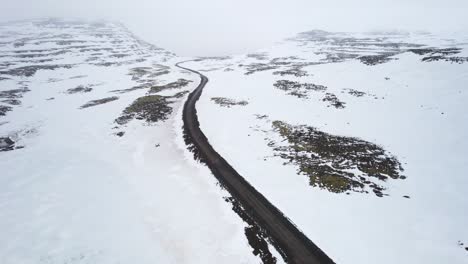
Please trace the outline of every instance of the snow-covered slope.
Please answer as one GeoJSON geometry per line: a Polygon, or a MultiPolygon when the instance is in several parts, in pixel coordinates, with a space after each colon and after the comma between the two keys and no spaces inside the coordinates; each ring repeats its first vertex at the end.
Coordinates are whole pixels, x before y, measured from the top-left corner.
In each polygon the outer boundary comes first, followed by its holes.
{"type": "Polygon", "coordinates": [[[204,72],[210,80],[197,106],[202,129],[213,146],[232,166],[284,213],[337,263],[466,263],[468,236],[466,227],[468,202],[467,196],[468,144],[466,137],[468,133],[468,38],[466,34],[434,35],[428,33],[376,32],[361,34],[333,33],[321,31],[310,31],[253,54],[228,58],[207,58],[186,66],[204,72]]]}
{"type": "Polygon", "coordinates": [[[168,52],[139,41],[120,24],[51,20],[35,20],[0,25],[0,158],[0,264],[30,263],[258,263],[259,259],[254,256],[243,231],[246,226],[222,198],[229,195],[219,187],[207,168],[194,162],[184,145],[181,132],[181,107],[185,94],[199,83],[198,76],[176,69],[173,64],[181,59],[168,52]]]}

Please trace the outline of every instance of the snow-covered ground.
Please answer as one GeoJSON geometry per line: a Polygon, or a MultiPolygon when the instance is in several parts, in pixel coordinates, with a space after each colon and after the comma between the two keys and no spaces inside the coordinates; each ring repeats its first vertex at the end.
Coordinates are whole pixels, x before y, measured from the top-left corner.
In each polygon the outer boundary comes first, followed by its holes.
{"type": "MultiPolygon", "coordinates": [[[[338,263],[466,263],[468,240],[467,222],[468,154],[468,124],[468,35],[463,33],[443,34],[388,32],[352,34],[311,31],[252,54],[228,58],[211,58],[184,64],[205,74],[210,79],[197,106],[201,127],[212,145],[242,175],[284,213],[315,243],[338,263]]],[[[36,20],[0,24],[0,264],[29,263],[257,263],[261,260],[254,255],[244,233],[246,225],[224,199],[230,195],[221,189],[207,168],[195,161],[183,142],[181,112],[186,93],[197,87],[198,76],[174,67],[177,62],[187,60],[138,40],[121,25],[115,23],[50,20],[36,20]]],[[[282,258],[270,247],[279,262],[282,258]]]]}
{"type": "Polygon", "coordinates": [[[199,81],[196,75],[181,71],[173,65],[181,60],[170,53],[139,41],[120,25],[109,23],[88,23],[52,20],[37,20],[0,25],[0,106],[7,110],[0,118],[0,146],[6,151],[0,151],[0,264],[33,263],[259,263],[259,258],[254,256],[243,231],[246,225],[223,199],[228,193],[222,190],[207,168],[195,162],[183,143],[182,135],[181,107],[185,97],[170,97],[179,92],[195,88],[199,81]],[[151,87],[173,82],[181,79],[189,81],[185,88],[166,89],[159,93],[174,102],[164,109],[172,109],[156,123],[131,118],[120,125],[115,121],[134,100],[145,95],[151,87]],[[81,108],[89,101],[107,99],[89,104],[96,106],[81,108]]]}
{"type": "MultiPolygon", "coordinates": [[[[228,58],[211,58],[185,64],[201,71],[210,79],[197,106],[201,127],[212,145],[232,166],[284,213],[313,241],[338,263],[467,263],[468,229],[468,198],[466,194],[468,187],[468,141],[465,137],[468,133],[468,35],[459,33],[442,35],[397,32],[352,34],[311,31],[253,54],[228,58]],[[290,140],[281,134],[273,121],[281,121],[293,128],[308,127],[314,131],[325,132],[328,140],[347,140],[382,149],[385,153],[372,157],[378,159],[393,158],[398,161],[394,167],[396,175],[380,174],[380,179],[352,162],[350,168],[341,170],[330,161],[336,153],[318,152],[300,152],[292,155],[292,162],[281,157],[290,140]],[[302,160],[294,161],[301,154],[311,165],[315,162],[347,179],[353,179],[363,185],[334,192],[333,186],[319,177],[316,185],[300,167],[302,160]],[[273,85],[282,80],[291,82],[282,90],[273,85]],[[330,160],[313,159],[331,154],[330,160]]],[[[345,164],[350,161],[339,160],[345,164]]]]}

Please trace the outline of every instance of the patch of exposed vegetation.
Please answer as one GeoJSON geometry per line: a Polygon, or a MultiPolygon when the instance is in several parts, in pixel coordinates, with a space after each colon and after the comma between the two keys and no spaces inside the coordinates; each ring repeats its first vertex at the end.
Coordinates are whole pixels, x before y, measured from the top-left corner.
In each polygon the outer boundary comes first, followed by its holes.
{"type": "MultiPolygon", "coordinates": [[[[245,66],[247,69],[245,75],[250,75],[257,72],[270,70],[277,69],[278,69],[278,66],[274,65],[271,65],[267,63],[252,63],[250,64],[245,66]]],[[[239,66],[243,66],[245,65],[240,64],[239,66]]]]}
{"type": "Polygon", "coordinates": [[[92,107],[103,104],[111,102],[119,99],[119,97],[115,96],[111,96],[113,97],[110,97],[94,100],[88,102],[80,107],[80,109],[82,109],[92,107]]]}
{"type": "Polygon", "coordinates": [[[267,60],[268,58],[268,54],[263,52],[264,53],[257,53],[247,54],[246,58],[253,58],[259,60],[267,60]]]}
{"type": "Polygon", "coordinates": [[[331,93],[326,93],[324,99],[323,97],[322,101],[327,102],[329,102],[329,106],[332,106],[338,109],[342,109],[345,108],[345,102],[339,100],[335,94],[331,93]]]}
{"type": "Polygon", "coordinates": [[[172,113],[172,107],[168,105],[172,103],[170,99],[171,97],[156,95],[147,95],[149,96],[144,96],[137,99],[129,106],[125,109],[120,117],[115,120],[116,123],[120,125],[124,125],[133,119],[144,120],[148,122],[155,122],[167,120],[168,116],[172,113]]]}
{"type": "Polygon", "coordinates": [[[441,61],[445,61],[453,63],[457,63],[461,64],[467,62],[468,62],[468,57],[462,57],[452,56],[458,54],[462,51],[461,50],[460,48],[421,48],[419,49],[409,49],[408,51],[421,56],[426,56],[421,59],[421,60],[425,62],[441,61]]]}
{"type": "Polygon", "coordinates": [[[173,98],[178,98],[176,99],[184,97],[185,95],[189,93],[189,91],[182,91],[177,93],[174,95],[170,97],[173,98]]]}
{"type": "Polygon", "coordinates": [[[21,101],[17,99],[4,99],[6,100],[2,100],[1,102],[11,105],[18,106],[16,105],[21,105],[21,101]]]}
{"type": "Polygon", "coordinates": [[[289,95],[295,96],[299,98],[308,98],[309,92],[312,91],[319,91],[321,92],[326,90],[327,88],[326,86],[309,83],[302,83],[294,81],[284,80],[279,80],[273,84],[276,88],[287,92],[288,96],[289,95]]]}
{"type": "Polygon", "coordinates": [[[0,106],[0,116],[5,116],[7,112],[11,111],[12,109],[12,107],[11,106],[1,105],[0,106]]]}
{"type": "Polygon", "coordinates": [[[256,119],[261,120],[269,118],[268,117],[268,115],[255,114],[256,119]]]}
{"type": "Polygon", "coordinates": [[[90,92],[94,89],[90,88],[92,87],[80,85],[74,88],[71,88],[66,91],[66,93],[70,94],[81,93],[85,93],[90,92]]]}
{"type": "Polygon", "coordinates": [[[309,177],[310,186],[318,187],[336,193],[342,193],[351,191],[368,193],[369,188],[379,197],[383,197],[385,188],[378,184],[391,179],[403,179],[402,173],[403,169],[397,158],[386,152],[381,146],[353,137],[335,136],[305,125],[293,126],[281,121],[273,121],[272,125],[274,130],[285,140],[287,144],[270,141],[269,145],[274,148],[275,155],[286,160],[285,164],[292,164],[298,166],[298,173],[309,177]]]}
{"type": "Polygon", "coordinates": [[[9,151],[14,150],[15,148],[15,142],[9,137],[0,137],[0,152],[9,151]]]}
{"type": "Polygon", "coordinates": [[[192,82],[192,81],[184,79],[178,79],[177,81],[169,83],[165,85],[156,86],[152,86],[149,91],[149,93],[157,93],[166,90],[173,89],[177,89],[185,87],[190,83],[192,82]]]}
{"type": "Polygon", "coordinates": [[[137,82],[138,84],[132,87],[125,89],[118,90],[114,90],[111,92],[121,93],[125,93],[135,91],[135,90],[146,89],[156,86],[157,82],[157,77],[163,75],[170,73],[169,67],[160,65],[155,65],[156,68],[152,67],[137,67],[130,69],[129,75],[132,75],[132,80],[137,82]]]}
{"type": "Polygon", "coordinates": [[[237,101],[237,100],[221,97],[214,97],[210,99],[217,104],[224,107],[228,107],[229,108],[233,106],[238,105],[244,106],[248,104],[248,102],[244,100],[237,101]]]}
{"type": "Polygon", "coordinates": [[[130,69],[129,75],[133,76],[132,77],[132,80],[137,81],[142,79],[143,78],[149,78],[149,79],[164,75],[170,73],[169,68],[170,67],[160,65],[156,65],[158,66],[158,68],[148,67],[137,67],[130,69]]]}
{"type": "Polygon", "coordinates": [[[461,49],[459,48],[419,48],[417,49],[408,49],[408,51],[418,55],[442,55],[444,56],[453,55],[457,54],[461,52],[461,49]]]}
{"type": "Polygon", "coordinates": [[[356,97],[362,97],[367,94],[364,92],[353,89],[346,89],[348,93],[349,94],[356,97]]]}
{"type": "Polygon", "coordinates": [[[396,58],[391,58],[390,56],[396,55],[394,54],[380,54],[378,55],[371,55],[361,56],[357,58],[364,64],[371,66],[373,66],[378,64],[382,64],[388,62],[392,60],[396,60],[396,58]]]}
{"type": "Polygon", "coordinates": [[[454,63],[462,64],[466,62],[468,62],[468,57],[455,57],[437,56],[427,56],[429,57],[425,57],[421,60],[424,62],[443,61],[454,63]]]}
{"type": "Polygon", "coordinates": [[[295,56],[291,56],[289,57],[278,57],[274,58],[267,62],[257,63],[253,63],[245,65],[241,64],[239,66],[247,69],[245,75],[249,75],[257,72],[271,70],[279,70],[274,72],[274,74],[283,76],[284,75],[293,75],[299,77],[306,76],[307,72],[302,70],[303,67],[316,64],[318,63],[314,62],[304,62],[299,58],[295,56]]]}
{"type": "Polygon", "coordinates": [[[465,251],[468,251],[468,246],[464,246],[466,245],[462,242],[460,241],[457,242],[459,243],[457,243],[459,247],[464,248],[465,251]]]}
{"type": "Polygon", "coordinates": [[[29,91],[31,91],[27,88],[24,88],[20,89],[15,89],[3,91],[0,91],[0,98],[3,99],[18,99],[23,97],[23,94],[29,91]]]}
{"type": "Polygon", "coordinates": [[[71,65],[33,65],[29,66],[26,66],[7,70],[3,71],[0,71],[0,74],[15,76],[30,77],[34,75],[37,71],[42,70],[55,70],[61,68],[69,69],[73,66],[71,65]]]}
{"type": "Polygon", "coordinates": [[[232,204],[232,208],[235,213],[237,213],[248,226],[245,227],[245,234],[250,245],[253,249],[253,254],[261,259],[263,264],[274,264],[278,262],[275,256],[273,256],[269,249],[268,244],[268,236],[266,233],[254,220],[246,211],[238,201],[232,197],[225,197],[225,201],[232,204]]]}
{"type": "Polygon", "coordinates": [[[301,67],[291,67],[291,68],[284,70],[275,71],[274,70],[273,75],[287,76],[288,75],[298,77],[303,77],[308,76],[308,75],[307,71],[302,70],[301,67]]]}
{"type": "Polygon", "coordinates": [[[351,53],[347,53],[334,51],[333,53],[325,52],[317,52],[317,54],[322,54],[326,56],[325,58],[321,60],[321,62],[326,63],[334,63],[343,62],[349,59],[354,59],[359,57],[359,55],[357,54],[351,53]]]}

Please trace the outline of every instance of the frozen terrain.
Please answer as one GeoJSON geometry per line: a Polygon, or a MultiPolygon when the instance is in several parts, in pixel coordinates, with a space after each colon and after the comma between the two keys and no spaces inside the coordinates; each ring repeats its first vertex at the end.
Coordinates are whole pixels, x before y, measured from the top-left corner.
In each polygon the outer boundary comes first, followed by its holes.
{"type": "Polygon", "coordinates": [[[468,202],[466,191],[468,187],[467,171],[468,97],[468,34],[455,34],[435,35],[423,32],[374,32],[363,34],[333,33],[321,31],[311,31],[300,34],[273,47],[243,56],[203,59],[185,65],[203,72],[210,80],[197,106],[201,128],[214,148],[243,176],[294,222],[315,243],[338,263],[466,263],[468,256],[466,247],[468,236],[466,227],[468,202]]]}
{"type": "Polygon", "coordinates": [[[201,129],[212,146],[252,185],[337,263],[466,263],[468,255],[467,207],[468,135],[468,33],[434,34],[423,32],[332,33],[318,30],[306,32],[254,53],[230,57],[184,58],[141,41],[119,23],[52,20],[0,23],[0,264],[25,263],[275,263],[284,261],[279,253],[268,243],[235,200],[218,183],[207,167],[194,160],[183,139],[182,106],[188,95],[200,82],[198,75],[175,67],[178,62],[207,76],[209,80],[196,106],[201,129]]]}
{"type": "Polygon", "coordinates": [[[246,225],[232,209],[232,205],[223,200],[230,195],[219,187],[207,168],[195,162],[183,143],[182,134],[181,106],[186,93],[198,85],[198,77],[173,67],[181,59],[166,51],[139,41],[121,25],[112,23],[89,23],[55,20],[35,20],[0,25],[0,179],[0,263],[8,264],[27,263],[258,263],[260,259],[253,252],[243,232],[246,225]]]}

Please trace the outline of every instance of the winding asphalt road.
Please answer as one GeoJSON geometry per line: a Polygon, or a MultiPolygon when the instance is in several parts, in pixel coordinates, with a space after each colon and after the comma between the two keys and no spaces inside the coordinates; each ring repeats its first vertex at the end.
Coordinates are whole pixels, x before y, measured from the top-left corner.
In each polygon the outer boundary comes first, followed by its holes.
{"type": "Polygon", "coordinates": [[[183,110],[183,119],[185,136],[190,138],[191,143],[194,145],[194,150],[201,160],[207,164],[215,176],[226,188],[234,198],[238,200],[245,210],[257,223],[260,227],[264,229],[276,248],[283,253],[288,263],[328,264],[335,263],[310,240],[278,209],[273,205],[230,166],[228,162],[214,150],[203,133],[200,128],[195,106],[202,93],[203,89],[208,82],[208,78],[197,71],[180,66],[184,62],[180,62],[175,65],[182,69],[192,72],[200,76],[201,81],[197,88],[189,95],[183,110]]]}

